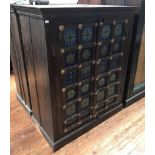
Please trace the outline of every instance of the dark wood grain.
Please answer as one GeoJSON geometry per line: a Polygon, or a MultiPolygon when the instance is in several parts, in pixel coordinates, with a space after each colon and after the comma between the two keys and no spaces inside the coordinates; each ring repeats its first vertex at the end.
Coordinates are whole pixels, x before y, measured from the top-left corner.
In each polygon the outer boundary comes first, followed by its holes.
{"type": "Polygon", "coordinates": [[[25,56],[25,60],[26,64],[27,74],[29,86],[29,90],[31,101],[31,103],[33,111],[33,115],[40,124],[40,117],[39,106],[37,90],[35,73],[34,62],[34,58],[32,50],[31,37],[31,33],[29,17],[27,16],[20,16],[19,19],[20,17],[21,33],[23,34],[22,37],[23,47],[23,51],[25,56]]]}

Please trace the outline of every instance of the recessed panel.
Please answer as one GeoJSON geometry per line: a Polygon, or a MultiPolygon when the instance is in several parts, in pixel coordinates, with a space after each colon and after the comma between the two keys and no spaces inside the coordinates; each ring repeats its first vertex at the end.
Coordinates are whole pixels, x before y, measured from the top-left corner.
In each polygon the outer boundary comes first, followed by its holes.
{"type": "Polygon", "coordinates": [[[93,54],[93,48],[85,48],[79,51],[79,62],[83,63],[84,62],[92,60],[93,54]]]}
{"type": "Polygon", "coordinates": [[[110,69],[114,69],[120,67],[121,56],[120,55],[118,56],[113,56],[112,60],[110,62],[110,69]]]}
{"type": "Polygon", "coordinates": [[[89,43],[93,41],[93,26],[87,26],[83,27],[83,29],[81,31],[81,38],[80,38],[82,41],[82,43],[89,43]]]}
{"type": "Polygon", "coordinates": [[[83,80],[91,77],[92,68],[91,64],[89,64],[82,66],[80,69],[80,79],[83,80]]]}
{"type": "Polygon", "coordinates": [[[65,28],[64,30],[63,37],[64,47],[68,48],[69,47],[76,46],[77,42],[77,32],[76,28],[75,28],[69,27],[71,28],[65,28]]]}
{"type": "Polygon", "coordinates": [[[77,64],[77,51],[73,51],[71,52],[65,52],[64,56],[65,62],[65,66],[67,67],[72,66],[77,64]]]}
{"type": "Polygon", "coordinates": [[[116,90],[116,87],[117,86],[113,85],[109,87],[107,91],[108,91],[108,96],[110,96],[114,95],[116,90]]]}
{"type": "Polygon", "coordinates": [[[117,23],[114,28],[114,37],[122,37],[124,33],[124,23],[122,22],[118,23],[117,23]]]}
{"type": "Polygon", "coordinates": [[[83,109],[87,108],[90,104],[90,97],[89,96],[87,97],[82,98],[80,105],[80,108],[83,109]]]}
{"type": "Polygon", "coordinates": [[[97,94],[96,99],[97,97],[97,101],[101,101],[101,100],[105,99],[105,90],[103,89],[104,90],[100,90],[97,94]]]}
{"type": "Polygon", "coordinates": [[[75,87],[68,89],[65,93],[66,100],[69,101],[74,99],[77,98],[77,88],[75,87]]]}
{"type": "Polygon", "coordinates": [[[83,83],[80,88],[81,95],[83,95],[88,94],[91,90],[91,83],[89,82],[85,82],[87,83],[83,83]]]}
{"type": "Polygon", "coordinates": [[[64,81],[65,85],[69,85],[75,83],[77,80],[77,69],[73,68],[73,69],[66,71],[66,73],[64,75],[64,81]]]}
{"type": "Polygon", "coordinates": [[[102,59],[101,60],[97,66],[97,73],[100,74],[106,72],[108,68],[107,69],[108,65],[108,59],[106,58],[102,59]]]}
{"type": "Polygon", "coordinates": [[[106,40],[111,38],[112,29],[112,25],[110,24],[102,24],[104,25],[100,26],[99,35],[99,39],[102,40],[106,40]]]}
{"type": "Polygon", "coordinates": [[[76,107],[76,103],[70,103],[72,104],[67,104],[66,107],[66,117],[68,117],[76,113],[77,109],[76,107]]]}

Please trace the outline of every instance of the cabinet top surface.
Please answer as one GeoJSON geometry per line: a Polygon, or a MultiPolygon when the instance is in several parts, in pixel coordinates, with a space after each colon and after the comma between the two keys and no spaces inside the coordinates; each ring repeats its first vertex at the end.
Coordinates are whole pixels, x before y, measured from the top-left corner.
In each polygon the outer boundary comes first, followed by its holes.
{"type": "Polygon", "coordinates": [[[128,6],[114,5],[96,5],[82,4],[57,4],[43,5],[19,5],[13,4],[16,6],[30,8],[37,8],[39,9],[46,8],[50,9],[49,8],[55,9],[64,8],[127,8],[136,7],[134,6],[128,6]]]}

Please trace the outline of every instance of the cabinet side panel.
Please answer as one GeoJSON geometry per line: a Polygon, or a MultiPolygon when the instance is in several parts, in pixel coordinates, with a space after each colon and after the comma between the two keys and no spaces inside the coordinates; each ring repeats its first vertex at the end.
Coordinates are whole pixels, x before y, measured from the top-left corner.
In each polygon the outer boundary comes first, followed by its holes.
{"type": "Polygon", "coordinates": [[[38,96],[40,111],[41,126],[47,133],[52,140],[53,138],[52,116],[51,107],[52,105],[50,93],[50,88],[48,70],[47,54],[46,43],[44,26],[44,21],[39,19],[34,18],[30,18],[31,37],[32,39],[32,47],[34,59],[34,65],[36,77],[36,81],[38,96]]]}
{"type": "Polygon", "coordinates": [[[19,68],[16,57],[14,46],[13,47],[12,35],[9,37],[11,37],[10,40],[10,51],[11,59],[13,67],[13,70],[15,78],[16,86],[17,94],[21,97],[22,97],[22,93],[20,81],[19,74],[19,68]]]}
{"type": "Polygon", "coordinates": [[[28,83],[27,79],[26,70],[24,62],[24,57],[22,52],[21,43],[20,37],[19,34],[19,30],[17,22],[17,19],[14,13],[12,16],[12,21],[14,36],[14,41],[16,45],[17,49],[16,47],[18,58],[19,58],[19,62],[21,70],[22,84],[23,82],[24,97],[25,97],[24,100],[26,105],[31,109],[30,99],[29,96],[28,83]]]}
{"type": "Polygon", "coordinates": [[[38,101],[37,90],[36,86],[34,64],[33,59],[33,55],[32,51],[30,30],[29,21],[29,17],[27,16],[21,16],[20,14],[20,21],[22,36],[23,46],[23,50],[25,57],[26,66],[28,79],[30,95],[31,99],[31,103],[33,112],[33,115],[38,122],[40,123],[39,105],[38,101]]]}

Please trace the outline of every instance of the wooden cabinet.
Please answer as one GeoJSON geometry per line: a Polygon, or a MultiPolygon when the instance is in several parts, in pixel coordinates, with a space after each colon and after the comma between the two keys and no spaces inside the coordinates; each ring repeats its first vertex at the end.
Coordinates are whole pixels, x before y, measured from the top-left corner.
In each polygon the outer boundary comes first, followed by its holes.
{"type": "Polygon", "coordinates": [[[11,27],[10,36],[10,44],[11,58],[14,72],[16,84],[17,92],[17,96],[20,101],[20,102],[24,107],[29,114],[31,115],[32,113],[31,102],[29,90],[29,86],[28,82],[27,71],[26,66],[24,53],[23,53],[21,37],[20,26],[19,22],[17,18],[17,16],[13,8],[11,6],[10,15],[10,29],[11,27]]]}
{"type": "Polygon", "coordinates": [[[135,29],[134,24],[134,19],[139,11],[139,7],[113,7],[77,5],[67,6],[56,5],[42,6],[28,6],[12,5],[13,10],[16,12],[16,16],[21,34],[22,51],[24,55],[26,69],[33,114],[33,118],[39,127],[45,137],[54,150],[59,148],[106,119],[123,108],[123,103],[122,103],[125,79],[132,34],[131,32],[135,29]]]}
{"type": "Polygon", "coordinates": [[[143,1],[139,17],[137,17],[136,21],[137,29],[135,29],[135,32],[133,32],[132,42],[130,50],[128,67],[126,79],[125,90],[127,90],[128,91],[124,91],[124,97],[123,101],[125,106],[127,106],[133,103],[137,100],[141,98],[145,95],[145,46],[145,30],[144,26],[145,20],[145,5],[144,1],[143,1]]]}

